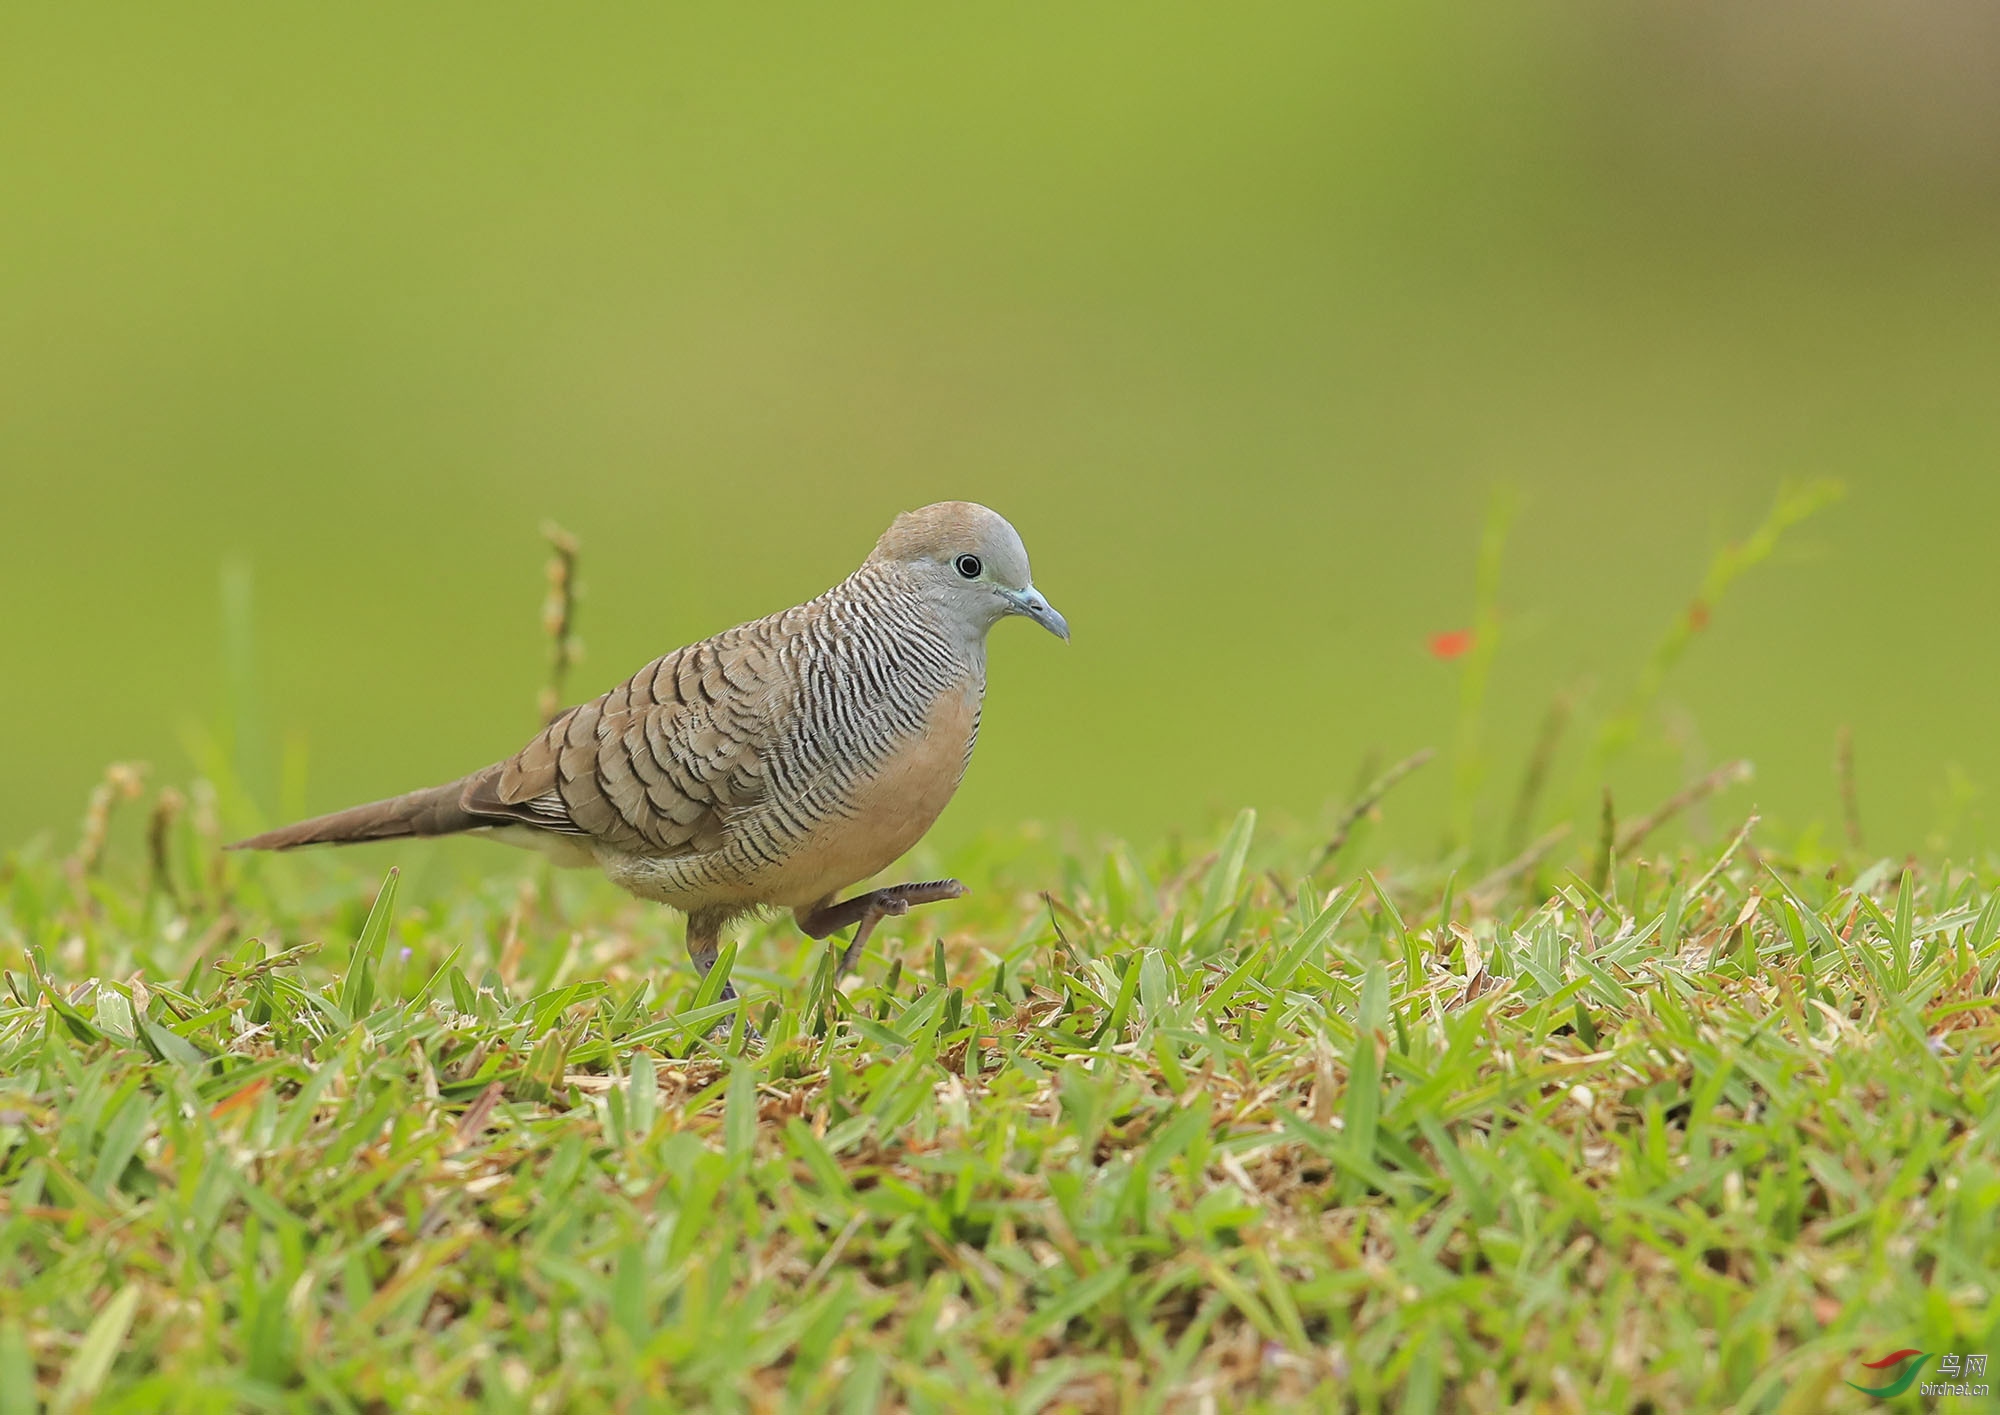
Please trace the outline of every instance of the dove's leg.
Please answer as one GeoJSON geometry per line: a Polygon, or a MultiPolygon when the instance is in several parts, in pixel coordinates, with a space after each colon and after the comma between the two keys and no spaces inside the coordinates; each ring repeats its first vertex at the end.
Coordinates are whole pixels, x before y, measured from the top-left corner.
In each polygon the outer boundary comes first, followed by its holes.
{"type": "MultiPolygon", "coordinates": [[[[688,914],[686,942],[688,954],[699,976],[704,977],[711,971],[719,956],[721,931],[726,918],[722,912],[703,910],[688,914]]],[[[732,981],[726,981],[718,997],[719,1001],[734,1000],[737,995],[732,981]]]]}
{"type": "Polygon", "coordinates": [[[902,916],[914,905],[956,899],[970,892],[956,878],[929,882],[914,882],[872,890],[837,903],[824,903],[807,911],[795,911],[795,919],[809,938],[822,939],[853,923],[857,928],[841,959],[840,976],[849,972],[877,922],[886,917],[902,916]]]}
{"type": "MultiPolygon", "coordinates": [[[[698,911],[687,916],[687,948],[691,960],[700,977],[706,977],[719,958],[721,930],[729,915],[721,911],[698,911]]],[[[731,1019],[726,1017],[717,1021],[709,1034],[711,1040],[719,1042],[727,1039],[731,1030],[731,1019]]],[[[732,980],[726,980],[718,995],[717,1002],[734,1001],[738,995],[732,980]]],[[[761,1040],[758,1029],[745,1018],[745,1038],[753,1043],[761,1040]]]]}

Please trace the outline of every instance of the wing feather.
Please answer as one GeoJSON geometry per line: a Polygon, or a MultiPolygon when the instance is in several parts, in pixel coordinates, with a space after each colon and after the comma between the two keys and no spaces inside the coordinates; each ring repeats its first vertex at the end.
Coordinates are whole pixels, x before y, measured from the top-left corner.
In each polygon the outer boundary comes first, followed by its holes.
{"type": "Polygon", "coordinates": [[[777,652],[758,640],[759,623],[677,651],[653,662],[605,696],[564,713],[512,758],[469,780],[460,805],[475,815],[500,818],[665,858],[698,853],[719,847],[733,815],[766,799],[777,652]]]}

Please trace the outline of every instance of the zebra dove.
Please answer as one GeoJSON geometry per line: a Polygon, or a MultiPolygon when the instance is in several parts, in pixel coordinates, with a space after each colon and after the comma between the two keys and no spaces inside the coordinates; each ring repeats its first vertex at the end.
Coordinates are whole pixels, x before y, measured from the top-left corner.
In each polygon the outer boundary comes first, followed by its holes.
{"type": "Polygon", "coordinates": [[[985,682],[987,633],[1001,618],[1020,614],[1067,640],[1068,623],[1032,585],[1024,543],[1008,521],[976,503],[942,502],[897,517],[859,570],[813,600],[666,654],[600,698],[565,711],[516,755],[455,781],[283,827],[237,843],[233,848],[284,850],[307,845],[471,833],[541,849],[564,865],[597,866],[624,890],[686,913],[688,953],[703,976],[714,966],[726,922],[762,906],[789,908],[802,931],[815,940],[856,925],[841,964],[847,972],[878,920],[966,892],[956,879],[881,887],[835,903],[837,892],[888,867],[926,832],[956,791],[975,743],[985,682]]]}

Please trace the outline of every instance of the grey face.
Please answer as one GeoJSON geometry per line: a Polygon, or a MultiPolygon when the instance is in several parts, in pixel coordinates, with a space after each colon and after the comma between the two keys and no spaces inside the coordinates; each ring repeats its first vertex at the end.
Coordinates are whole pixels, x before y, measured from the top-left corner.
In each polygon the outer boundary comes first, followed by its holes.
{"type": "Polygon", "coordinates": [[[870,560],[896,563],[923,585],[926,593],[969,637],[981,637],[1002,618],[1012,615],[1027,617],[1065,640],[1070,636],[1066,621],[1033,586],[1027,554],[1018,534],[1006,520],[984,506],[968,502],[939,502],[899,516],[880,540],[870,560]]]}
{"type": "Polygon", "coordinates": [[[1006,616],[1018,615],[1029,619],[1066,641],[1070,636],[1066,620],[1033,585],[1025,546],[1013,526],[989,510],[983,516],[966,518],[970,522],[942,545],[932,571],[945,598],[970,626],[983,631],[1006,616]]]}

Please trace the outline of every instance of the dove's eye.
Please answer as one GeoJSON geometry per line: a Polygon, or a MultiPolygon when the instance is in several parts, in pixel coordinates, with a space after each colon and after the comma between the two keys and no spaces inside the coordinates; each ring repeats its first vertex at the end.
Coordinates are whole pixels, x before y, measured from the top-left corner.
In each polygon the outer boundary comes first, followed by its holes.
{"type": "Polygon", "coordinates": [[[978,578],[983,568],[981,560],[977,556],[969,554],[962,554],[955,560],[954,565],[958,573],[964,578],[969,580],[978,578]]]}

